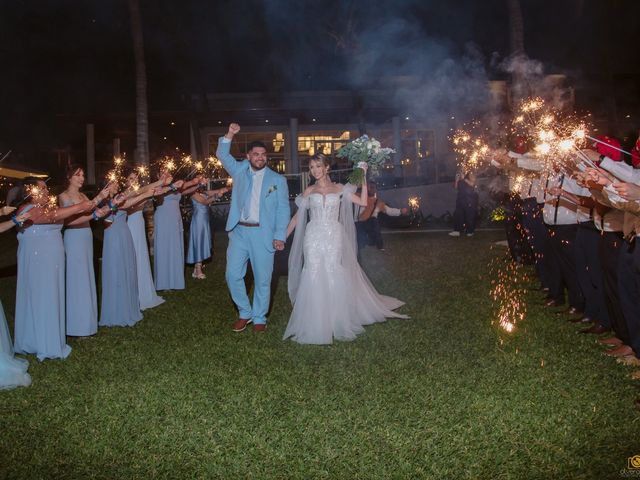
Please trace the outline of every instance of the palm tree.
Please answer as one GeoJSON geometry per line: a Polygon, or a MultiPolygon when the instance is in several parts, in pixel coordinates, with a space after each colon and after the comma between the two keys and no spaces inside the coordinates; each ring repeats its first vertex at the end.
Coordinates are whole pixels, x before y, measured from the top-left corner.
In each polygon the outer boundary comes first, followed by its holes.
{"type": "Polygon", "coordinates": [[[522,11],[519,0],[508,0],[510,32],[510,53],[513,57],[525,55],[524,42],[524,31],[522,11]]]}
{"type": "Polygon", "coordinates": [[[135,65],[136,91],[136,143],[135,160],[137,164],[144,165],[149,165],[148,122],[147,88],[146,69],[144,55],[144,49],[142,27],[139,0],[128,0],[130,15],[135,65]]]}

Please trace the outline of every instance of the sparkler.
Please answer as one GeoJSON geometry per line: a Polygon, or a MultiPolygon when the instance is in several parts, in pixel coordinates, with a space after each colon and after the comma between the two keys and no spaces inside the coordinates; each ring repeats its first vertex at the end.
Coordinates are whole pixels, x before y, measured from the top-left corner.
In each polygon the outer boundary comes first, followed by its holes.
{"type": "Polygon", "coordinates": [[[126,163],[122,157],[114,157],[113,161],[114,165],[112,169],[107,172],[106,176],[107,184],[105,188],[109,186],[112,183],[119,183],[122,179],[122,169],[126,163]]]}
{"type": "Polygon", "coordinates": [[[574,136],[578,139],[588,139],[593,141],[599,144],[601,144],[618,151],[627,155],[632,156],[632,154],[626,150],[622,149],[603,141],[588,135],[583,127],[582,129],[578,129],[574,131],[574,136]]]}
{"type": "Polygon", "coordinates": [[[148,168],[144,165],[138,165],[136,168],[137,175],[141,178],[148,178],[149,176],[149,172],[148,168]]]}
{"type": "Polygon", "coordinates": [[[458,154],[459,160],[459,165],[464,174],[477,169],[487,163],[487,157],[491,149],[480,132],[480,123],[476,121],[472,123],[466,128],[461,128],[455,131],[451,138],[454,151],[458,154]]]}
{"type": "MultiPolygon", "coordinates": [[[[27,187],[27,190],[28,194],[19,202],[15,205],[16,207],[17,208],[30,198],[33,197],[38,197],[40,194],[40,189],[37,185],[33,185],[29,187],[27,187]]],[[[44,181],[45,185],[51,180],[51,176],[44,181]]]]}
{"type": "Polygon", "coordinates": [[[420,226],[424,221],[424,217],[420,208],[420,197],[416,196],[413,196],[408,199],[408,203],[410,208],[410,225],[416,226],[420,226]]]}
{"type": "Polygon", "coordinates": [[[197,161],[194,163],[194,167],[187,176],[188,178],[192,176],[195,172],[202,173],[204,169],[204,167],[203,162],[199,161],[197,161]]]}

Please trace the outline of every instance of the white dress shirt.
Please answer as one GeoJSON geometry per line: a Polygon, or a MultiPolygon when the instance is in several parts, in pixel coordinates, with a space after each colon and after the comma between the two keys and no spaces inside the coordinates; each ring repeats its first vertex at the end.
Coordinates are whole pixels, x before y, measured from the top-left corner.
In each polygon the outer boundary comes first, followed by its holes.
{"type": "Polygon", "coordinates": [[[250,165],[248,174],[252,176],[252,188],[250,194],[250,198],[248,210],[245,207],[242,212],[241,219],[242,222],[251,223],[259,223],[260,215],[260,196],[265,172],[264,168],[258,171],[254,171],[250,165]]]}
{"type": "MultiPolygon", "coordinates": [[[[556,197],[545,193],[544,198],[545,202],[543,212],[544,223],[548,225],[569,225],[578,223],[576,213],[577,205],[563,197],[556,197]]],[[[559,175],[549,175],[548,184],[548,188],[554,187],[558,187],[562,188],[566,180],[564,175],[559,175]]]]}
{"type": "MultiPolygon", "coordinates": [[[[562,187],[563,190],[580,197],[591,197],[591,193],[589,189],[579,186],[575,180],[569,177],[565,177],[562,187]]],[[[576,216],[578,223],[588,222],[592,220],[592,208],[580,205],[576,205],[576,216]]]]}

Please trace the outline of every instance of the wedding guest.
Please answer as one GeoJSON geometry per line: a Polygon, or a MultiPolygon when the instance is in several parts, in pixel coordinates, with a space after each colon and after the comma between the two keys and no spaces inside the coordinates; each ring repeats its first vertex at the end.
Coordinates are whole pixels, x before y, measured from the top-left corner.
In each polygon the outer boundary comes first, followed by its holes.
{"type": "Polygon", "coordinates": [[[118,185],[115,181],[110,186],[110,198],[108,204],[112,211],[105,226],[102,259],[102,290],[101,309],[99,326],[132,326],[142,319],[139,300],[137,268],[135,249],[130,231],[127,225],[127,209],[134,207],[157,193],[163,193],[155,189],[148,189],[137,191],[131,191],[118,195],[118,185]]]}
{"type": "Polygon", "coordinates": [[[14,206],[20,200],[23,189],[23,180],[17,180],[13,186],[8,190],[6,198],[6,205],[10,206],[14,206]]]}
{"type": "Polygon", "coordinates": [[[549,174],[548,187],[544,195],[545,204],[543,210],[543,219],[550,231],[549,251],[544,255],[548,259],[553,259],[557,265],[560,275],[553,276],[546,306],[557,306],[565,304],[565,290],[566,288],[569,305],[568,314],[582,313],[584,306],[584,298],[578,284],[576,273],[575,254],[575,240],[577,232],[577,205],[557,194],[553,187],[562,188],[564,184],[571,180],[563,173],[549,174]]]}
{"type": "Polygon", "coordinates": [[[390,207],[378,197],[376,183],[370,180],[368,183],[368,192],[367,205],[359,207],[356,224],[356,231],[359,251],[367,245],[374,245],[380,250],[384,250],[384,244],[378,217],[380,213],[395,217],[408,214],[408,209],[404,208],[400,209],[390,207]]]}
{"type": "MultiPolygon", "coordinates": [[[[154,215],[154,273],[156,290],[181,290],[185,288],[184,272],[185,264],[183,224],[180,208],[180,201],[183,195],[188,195],[197,189],[198,184],[203,180],[200,176],[192,180],[184,182],[180,181],[170,184],[168,193],[156,198],[156,209],[154,215]]],[[[161,171],[161,176],[167,173],[161,171]]]]}
{"type": "Polygon", "coordinates": [[[454,214],[454,230],[448,234],[451,236],[459,236],[464,233],[469,237],[474,236],[478,206],[478,194],[476,190],[476,177],[474,172],[468,172],[461,178],[456,178],[455,188],[457,189],[456,206],[454,214]]]}
{"type": "Polygon", "coordinates": [[[229,190],[228,188],[220,188],[222,189],[204,191],[201,188],[192,194],[191,199],[193,208],[190,226],[187,258],[185,263],[194,265],[192,277],[198,279],[203,279],[207,277],[203,272],[203,262],[209,259],[212,253],[212,240],[210,222],[210,215],[209,207],[211,203],[229,190]]]}
{"type": "Polygon", "coordinates": [[[606,300],[603,277],[603,269],[599,252],[602,235],[594,222],[594,213],[598,204],[592,198],[589,190],[581,186],[571,178],[565,177],[562,189],[555,187],[548,190],[550,194],[560,196],[576,205],[577,230],[574,247],[577,282],[584,299],[584,316],[569,320],[575,323],[586,323],[595,322],[602,325],[610,325],[609,311],[606,306],[606,300]]]}
{"type": "MultiPolygon", "coordinates": [[[[65,222],[64,243],[66,262],[66,334],[70,336],[84,337],[94,335],[98,328],[98,313],[93,251],[93,236],[89,221],[98,218],[98,211],[91,214],[80,214],[69,217],[65,222]]],[[[72,165],[67,168],[66,176],[67,186],[64,192],[59,195],[58,202],[62,207],[72,206],[89,200],[85,194],[80,191],[85,181],[84,169],[79,165],[72,165]]],[[[107,191],[102,191],[93,200],[95,204],[99,204],[107,195],[107,191]]],[[[107,215],[108,209],[99,211],[102,216],[107,215]]]]}
{"type": "MultiPolygon", "coordinates": [[[[138,290],[140,310],[146,310],[157,306],[161,304],[165,301],[162,297],[157,295],[153,279],[151,270],[144,215],[145,206],[151,202],[147,200],[133,206],[127,210],[127,225],[130,231],[133,242],[136,260],[136,268],[138,283],[138,290]]],[[[139,176],[136,169],[130,168],[124,171],[124,175],[126,179],[126,188],[131,189],[135,187],[139,187],[139,176]]],[[[151,188],[155,188],[170,182],[170,178],[166,177],[151,185],[151,188]]]]}
{"type": "Polygon", "coordinates": [[[16,298],[15,329],[15,353],[34,353],[40,361],[49,358],[65,358],[71,353],[71,347],[66,344],[65,327],[65,260],[64,247],[61,232],[64,220],[79,213],[88,212],[95,208],[94,202],[86,200],[70,207],[58,207],[55,201],[51,201],[46,183],[41,180],[29,178],[24,181],[29,193],[28,202],[20,208],[19,215],[30,211],[30,219],[18,229],[18,272],[16,298]]]}
{"type": "MultiPolygon", "coordinates": [[[[604,202],[612,207],[624,211],[623,230],[624,242],[618,254],[617,279],[619,300],[627,331],[616,332],[616,337],[621,343],[612,350],[608,351],[607,355],[618,357],[624,357],[629,361],[639,365],[640,344],[640,251],[635,247],[640,235],[640,186],[625,182],[619,181],[597,169],[588,169],[587,173],[595,184],[600,186],[604,202]],[[624,340],[619,336],[628,336],[624,340]]],[[[607,330],[603,328],[585,332],[588,333],[603,333],[607,330]]]]}
{"type": "MultiPolygon", "coordinates": [[[[29,364],[27,360],[15,357],[12,342],[3,308],[0,301],[0,390],[10,389],[22,386],[29,386],[31,383],[31,377],[27,372],[29,364]]],[[[6,232],[17,224],[25,222],[29,217],[29,211],[20,217],[14,217],[10,220],[0,222],[0,233],[6,232]]],[[[0,217],[11,214],[15,209],[15,207],[4,207],[0,209],[0,217]]]]}

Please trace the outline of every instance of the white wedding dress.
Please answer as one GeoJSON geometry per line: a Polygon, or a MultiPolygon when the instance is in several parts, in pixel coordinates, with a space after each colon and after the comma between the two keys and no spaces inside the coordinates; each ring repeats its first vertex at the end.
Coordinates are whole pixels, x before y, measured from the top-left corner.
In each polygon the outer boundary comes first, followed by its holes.
{"type": "Polygon", "coordinates": [[[306,197],[300,196],[295,200],[299,208],[294,240],[289,259],[289,295],[293,305],[293,310],[283,338],[291,338],[298,343],[309,344],[331,344],[333,340],[352,340],[364,330],[362,326],[384,321],[386,317],[409,318],[391,311],[405,304],[399,300],[378,294],[358,264],[356,257],[356,241],[351,194],[355,192],[355,186],[347,184],[341,193],[332,193],[325,195],[314,193],[306,197]]]}

